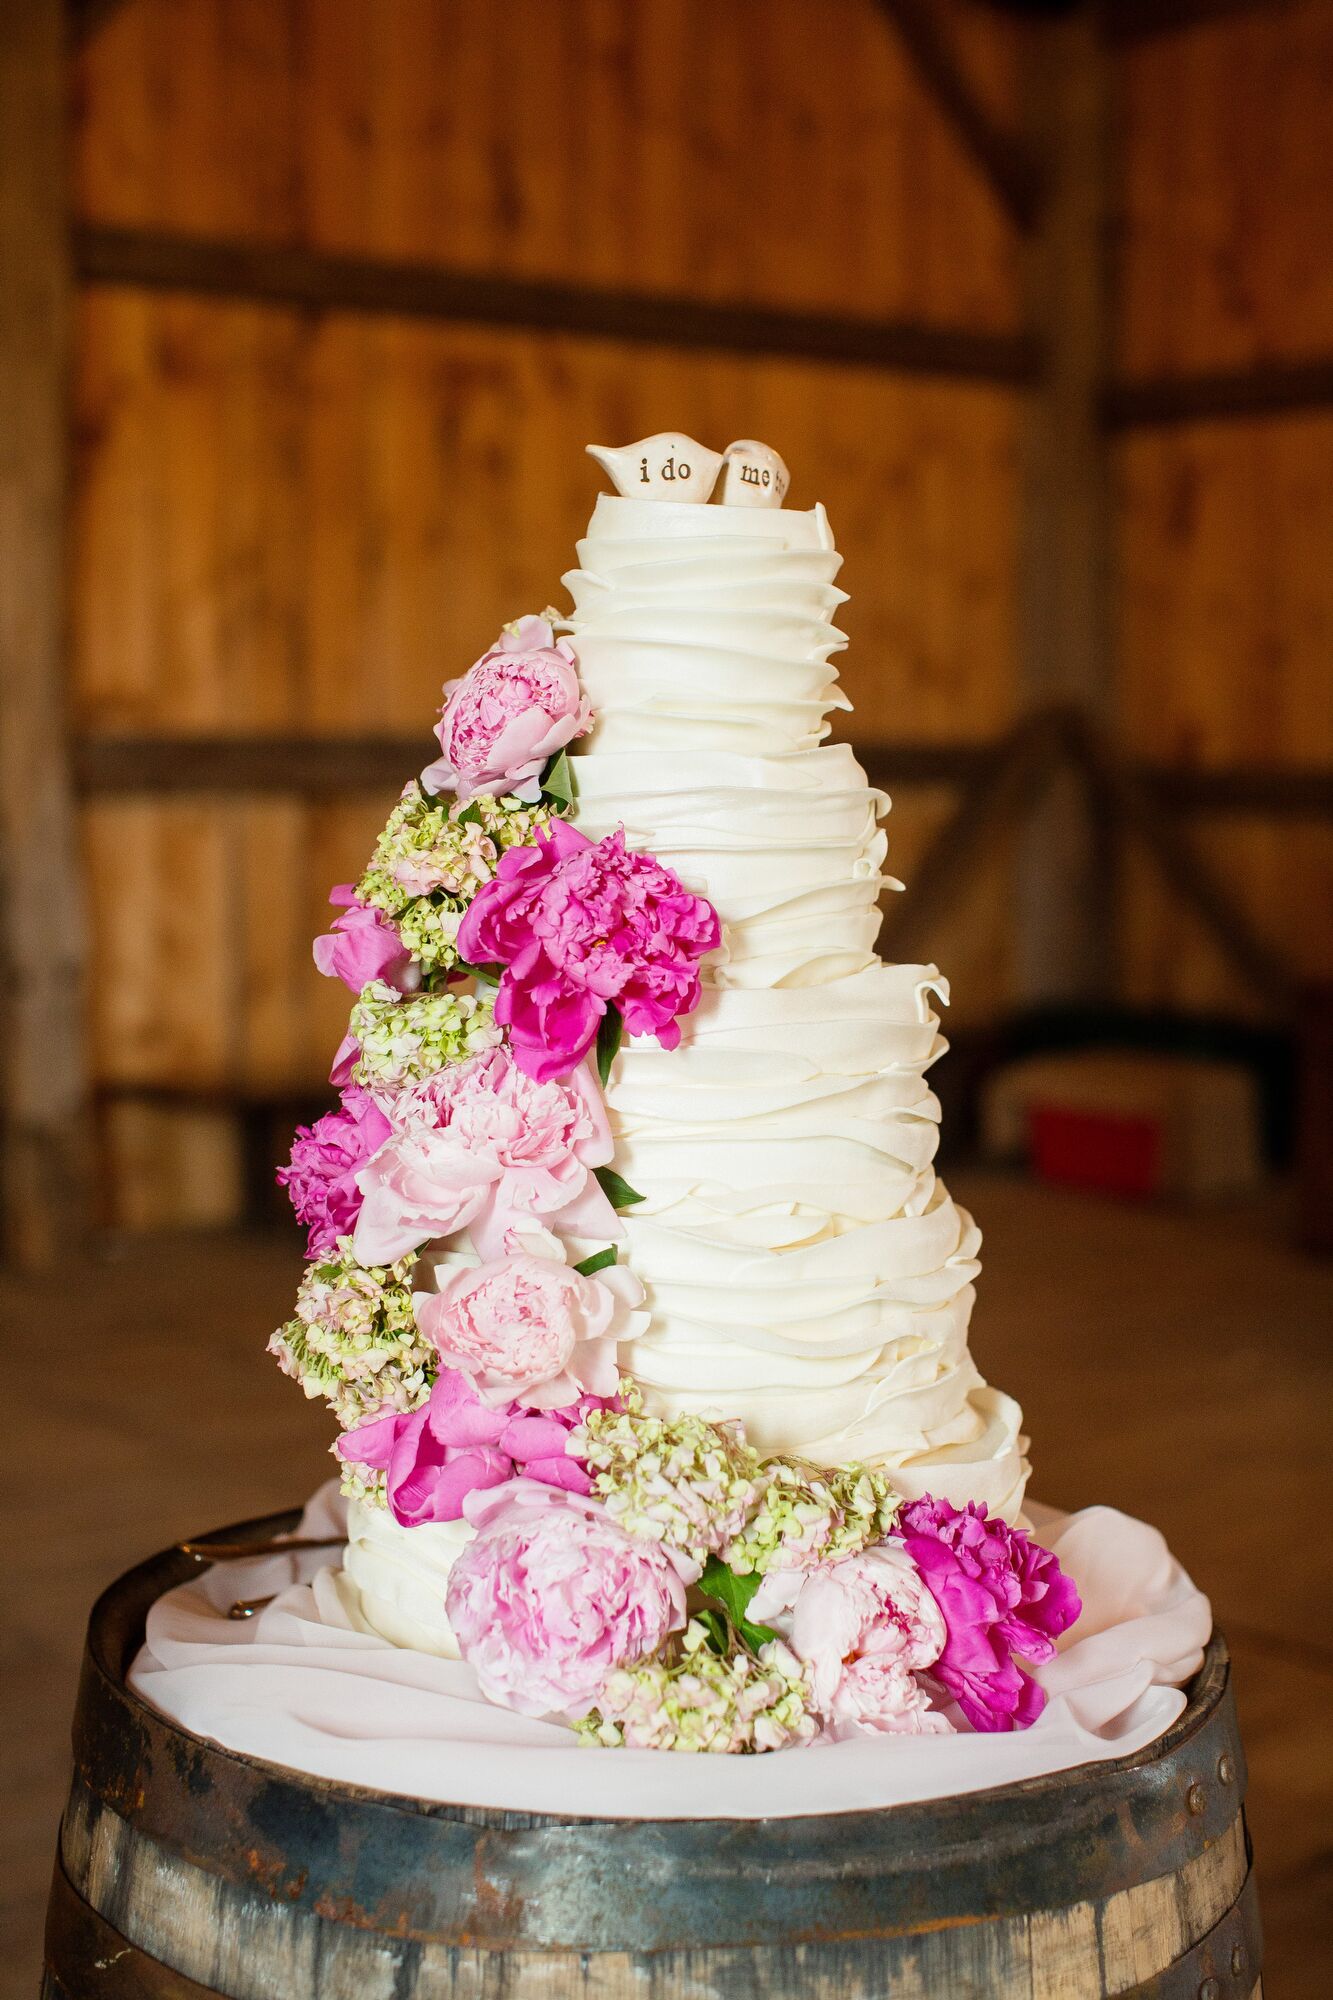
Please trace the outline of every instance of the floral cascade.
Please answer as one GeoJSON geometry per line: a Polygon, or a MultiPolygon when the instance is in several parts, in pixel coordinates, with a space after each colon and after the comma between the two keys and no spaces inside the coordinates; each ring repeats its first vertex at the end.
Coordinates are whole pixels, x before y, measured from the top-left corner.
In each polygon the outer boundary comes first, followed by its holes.
{"type": "Polygon", "coordinates": [[[739,1753],[875,1733],[1019,1729],[1035,1721],[1045,1697],[1026,1667],[1048,1660],[1081,1607],[1054,1557],[981,1506],[899,1498],[884,1475],[856,1464],[825,1468],[753,1451],[739,1424],[654,1416],[616,1357],[647,1323],[643,1288],[618,1258],[622,1211],[640,1199],[617,1173],[603,1090],[623,1036],[652,1036],[670,1050],[701,997],[701,963],[722,944],[714,907],[618,830],[595,842],[578,830],[568,747],[594,724],[573,651],[548,617],[523,617],[444,694],[437,760],[403,791],[360,881],[331,892],[338,916],[313,948],[317,966],[356,995],[332,1074],[340,1105],[298,1134],[281,1180],[306,1231],[308,1265],[293,1317],[269,1342],[283,1369],[334,1410],[345,1492],[407,1527],[457,1521],[472,1531],[449,1572],[445,1611],[486,1698],[529,1715],[564,1718],[588,1744],[739,1753]]]}

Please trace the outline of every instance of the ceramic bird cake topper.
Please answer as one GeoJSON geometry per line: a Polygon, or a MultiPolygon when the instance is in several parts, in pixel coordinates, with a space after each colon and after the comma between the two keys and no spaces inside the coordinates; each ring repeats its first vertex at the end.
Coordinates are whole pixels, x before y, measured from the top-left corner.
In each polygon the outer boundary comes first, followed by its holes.
{"type": "Polygon", "coordinates": [[[603,466],[621,495],[631,498],[671,500],[677,502],[707,502],[723,463],[722,455],[679,433],[660,433],[620,449],[589,445],[586,450],[603,466]]]}
{"type": "Polygon", "coordinates": [[[726,468],[720,497],[724,504],[761,508],[778,508],[782,506],[789,484],[789,474],[785,463],[776,452],[757,440],[741,439],[730,444],[723,455],[726,468]]]}

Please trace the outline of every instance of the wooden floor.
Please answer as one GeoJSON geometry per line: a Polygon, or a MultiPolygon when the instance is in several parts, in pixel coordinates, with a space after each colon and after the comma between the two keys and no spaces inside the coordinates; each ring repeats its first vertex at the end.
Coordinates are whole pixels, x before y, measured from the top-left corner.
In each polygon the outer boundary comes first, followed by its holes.
{"type": "MultiPolygon", "coordinates": [[[[1193,1219],[1128,1209],[976,1175],[956,1190],[977,1209],[988,1239],[974,1347],[983,1370],[1022,1399],[1033,1438],[1036,1495],[1061,1506],[1104,1500],[1156,1521],[1212,1599],[1231,1641],[1251,1772],[1251,1814],[1268,1948],[1267,2000],[1327,2000],[1333,1986],[1333,1514],[1328,1425],[1333,1414],[1333,1270],[1287,1250],[1280,1206],[1193,1219]]],[[[141,1556],[186,1534],[299,1501],[328,1471],[326,1422],[262,1354],[268,1329],[287,1312],[299,1269],[294,1242],[227,1240],[110,1251],[41,1288],[0,1280],[10,1356],[8,1411],[19,1438],[5,1457],[6,1552],[12,1557],[4,1639],[8,1725],[3,1733],[2,2000],[32,2000],[49,1864],[66,1777],[66,1737],[85,1612],[103,1582],[141,1556]]]]}

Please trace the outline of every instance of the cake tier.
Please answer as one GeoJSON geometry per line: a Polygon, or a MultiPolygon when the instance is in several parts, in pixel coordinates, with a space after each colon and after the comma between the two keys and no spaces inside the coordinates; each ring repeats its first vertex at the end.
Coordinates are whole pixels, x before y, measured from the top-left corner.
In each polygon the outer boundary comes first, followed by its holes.
{"type": "Polygon", "coordinates": [[[824,512],[753,511],[600,498],[568,585],[576,607],[568,626],[598,724],[574,762],[579,826],[595,838],[618,825],[716,903],[725,943],[705,972],[706,996],[671,1053],[645,1040],[624,1047],[608,1084],[619,1170],[646,1199],[627,1216],[627,1255],[649,1294],[651,1329],[621,1354],[655,1408],[739,1417],[760,1449],[793,1451],[826,1464],[860,1458],[889,1470],[904,1491],[936,1490],[1016,1515],[1026,1478],[1017,1405],[984,1385],[966,1344],[980,1234],[933,1174],[940,1110],[923,1074],[944,1048],[930,997],[948,992],[934,967],[884,965],[875,955],[887,838],[877,823],[887,806],[846,746],[822,744],[830,709],[847,707],[830,660],[845,640],[832,621],[844,594],[833,586],[838,560],[824,512]]]}
{"type": "Polygon", "coordinates": [[[401,1527],[383,1506],[352,1499],[348,1508],[348,1540],[342,1564],[343,1597],[355,1621],[397,1645],[455,1660],[460,1653],[444,1611],[445,1590],[452,1563],[472,1533],[464,1522],[427,1523],[410,1528],[401,1527]]]}

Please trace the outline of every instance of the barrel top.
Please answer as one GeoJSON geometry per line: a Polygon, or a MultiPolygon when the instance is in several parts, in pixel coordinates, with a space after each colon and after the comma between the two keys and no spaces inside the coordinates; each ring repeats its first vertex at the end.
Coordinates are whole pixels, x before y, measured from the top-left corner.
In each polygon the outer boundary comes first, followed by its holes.
{"type": "MultiPolygon", "coordinates": [[[[871,1878],[879,1921],[910,1927],[923,1921],[995,1916],[1092,1900],[1179,1869],[1227,1831],[1244,1797],[1245,1774],[1223,1638],[1215,1633],[1180,1719],[1156,1742],[1137,1754],[986,1791],[873,1811],[770,1820],[594,1820],[465,1807],[346,1785],[226,1749],[164,1717],[126,1683],[153,1601],[198,1571],[189,1558],[171,1549],[148,1559],[109,1587],[92,1611],[74,1726],[75,1783],[142,1834],[226,1880],[357,1926],[466,1945],[652,1949],[688,1943],[705,1911],[711,1942],[798,1941],[856,1936],[871,1878]],[[636,1886],[632,1900],[619,1891],[628,1876],[636,1886]]],[[[270,1538],[295,1530],[298,1510],[229,1528],[230,1539],[270,1538]]]]}

